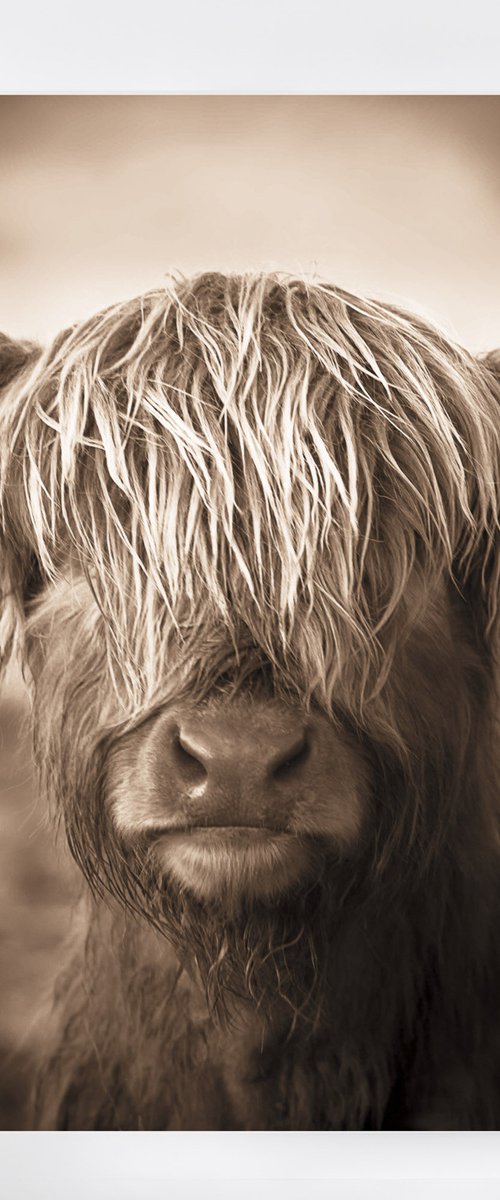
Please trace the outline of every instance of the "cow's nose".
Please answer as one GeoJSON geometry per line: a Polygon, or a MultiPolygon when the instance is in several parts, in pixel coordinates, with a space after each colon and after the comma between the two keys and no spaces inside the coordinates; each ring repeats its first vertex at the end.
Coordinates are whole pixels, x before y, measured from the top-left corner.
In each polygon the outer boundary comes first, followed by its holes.
{"type": "Polygon", "coordinates": [[[286,791],[296,784],[306,765],[309,754],[308,732],[303,721],[292,712],[264,709],[248,715],[238,714],[182,716],[171,733],[170,760],[182,791],[193,800],[204,801],[206,820],[214,820],[226,810],[234,813],[234,824],[249,822],[249,816],[266,810],[266,802],[281,793],[286,803],[286,791]]]}
{"type": "Polygon", "coordinates": [[[182,723],[177,734],[177,747],[185,757],[193,761],[193,769],[200,775],[200,767],[207,777],[238,778],[249,770],[263,779],[281,778],[286,772],[292,773],[303,760],[307,750],[307,738],[304,730],[274,729],[268,725],[267,729],[256,730],[242,724],[236,727],[234,721],[221,728],[212,723],[191,722],[182,723]]]}

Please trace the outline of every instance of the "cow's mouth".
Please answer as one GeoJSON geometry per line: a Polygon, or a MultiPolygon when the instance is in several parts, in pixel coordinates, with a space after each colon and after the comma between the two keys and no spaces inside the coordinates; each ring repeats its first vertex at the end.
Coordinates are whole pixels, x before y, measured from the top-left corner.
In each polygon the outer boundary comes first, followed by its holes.
{"type": "Polygon", "coordinates": [[[222,841],[226,844],[230,843],[235,845],[256,844],[260,842],[268,844],[273,840],[285,836],[291,837],[284,828],[277,828],[266,825],[238,823],[234,824],[213,823],[205,825],[193,825],[174,830],[167,836],[178,835],[192,839],[199,844],[215,845],[222,841]]]}

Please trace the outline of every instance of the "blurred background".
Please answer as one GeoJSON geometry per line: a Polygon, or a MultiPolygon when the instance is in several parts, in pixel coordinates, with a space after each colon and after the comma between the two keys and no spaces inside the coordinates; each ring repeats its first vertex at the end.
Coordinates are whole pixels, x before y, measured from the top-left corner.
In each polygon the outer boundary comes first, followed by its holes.
{"type": "MultiPolygon", "coordinates": [[[[479,351],[500,345],[500,97],[364,96],[192,96],[0,97],[0,328],[7,334],[45,340],[70,323],[106,305],[160,284],[167,271],[280,269],[324,276],[343,286],[403,304],[431,317],[470,349],[479,351]]],[[[0,1128],[22,1128],[22,1105],[40,1032],[37,1024],[70,933],[70,912],[78,885],[63,846],[56,847],[35,789],[29,746],[29,705],[20,673],[13,669],[0,692],[0,1128]]]]}

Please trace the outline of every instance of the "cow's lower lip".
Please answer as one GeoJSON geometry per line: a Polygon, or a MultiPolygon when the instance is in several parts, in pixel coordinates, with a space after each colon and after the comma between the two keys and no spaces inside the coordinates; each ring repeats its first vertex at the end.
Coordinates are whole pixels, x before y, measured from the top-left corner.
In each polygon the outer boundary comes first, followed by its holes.
{"type": "Polygon", "coordinates": [[[154,850],[155,858],[168,877],[182,888],[192,892],[199,900],[225,901],[235,904],[245,899],[269,900],[297,885],[310,875],[314,856],[307,841],[293,834],[259,826],[210,825],[168,830],[156,839],[154,850]]]}

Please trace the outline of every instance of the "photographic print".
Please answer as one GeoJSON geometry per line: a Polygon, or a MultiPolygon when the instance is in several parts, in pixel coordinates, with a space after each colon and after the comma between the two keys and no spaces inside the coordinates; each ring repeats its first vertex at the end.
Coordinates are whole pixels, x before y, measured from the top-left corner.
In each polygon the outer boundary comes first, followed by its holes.
{"type": "Polygon", "coordinates": [[[163,96],[5,96],[1,102],[0,572],[1,738],[0,1112],[3,1129],[82,1131],[494,1131],[500,1125],[498,771],[500,256],[498,97],[452,96],[163,96]]]}

